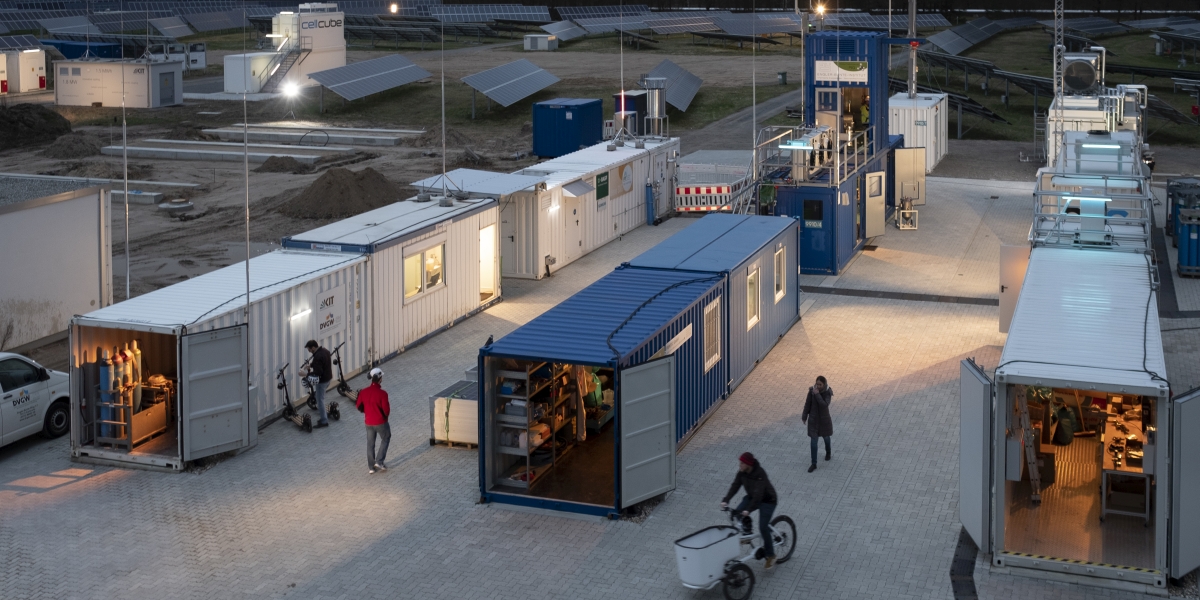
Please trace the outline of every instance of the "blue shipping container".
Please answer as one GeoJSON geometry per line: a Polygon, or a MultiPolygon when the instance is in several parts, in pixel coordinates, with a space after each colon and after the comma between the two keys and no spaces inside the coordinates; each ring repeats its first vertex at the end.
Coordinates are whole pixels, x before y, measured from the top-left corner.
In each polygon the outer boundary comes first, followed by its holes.
{"type": "Polygon", "coordinates": [[[811,76],[805,87],[805,119],[807,124],[823,124],[817,113],[850,116],[857,122],[860,116],[859,97],[848,92],[844,94],[843,89],[865,89],[869,104],[868,125],[875,128],[875,152],[882,152],[887,141],[889,110],[889,58],[887,36],[881,32],[825,31],[807,35],[805,54],[806,70],[811,76]],[[844,110],[848,101],[852,105],[849,115],[844,110]]]}
{"type": "MultiPolygon", "coordinates": [[[[621,267],[488,347],[479,350],[480,489],[483,500],[591,514],[612,515],[647,496],[635,493],[649,482],[658,493],[674,487],[674,455],[679,441],[684,439],[724,397],[728,357],[718,308],[725,288],[722,275],[626,268],[621,267]],[[553,433],[549,443],[558,452],[563,429],[568,433],[562,450],[576,455],[560,467],[555,461],[527,469],[523,450],[505,446],[503,436],[512,436],[510,399],[524,394],[532,399],[548,385],[555,390],[574,366],[594,367],[609,380],[601,386],[611,393],[612,426],[588,434],[586,442],[571,434],[570,413],[562,424],[552,416],[553,433]],[[635,378],[649,368],[668,366],[673,361],[672,392],[642,397],[635,395],[645,388],[635,378]],[[515,387],[506,376],[524,370],[530,375],[515,387]],[[638,436],[657,434],[657,445],[648,445],[638,436]],[[652,450],[652,460],[630,460],[632,456],[652,450]],[[656,400],[660,410],[648,412],[642,409],[656,400]]],[[[562,404],[553,396],[544,406],[554,415],[562,404]]]]}
{"type": "Polygon", "coordinates": [[[86,53],[95,58],[110,58],[117,59],[122,58],[121,45],[113,43],[86,42],[61,40],[37,40],[40,44],[56,48],[67,59],[71,60],[83,57],[86,53]]]}
{"type": "Polygon", "coordinates": [[[681,271],[719,273],[725,275],[726,301],[723,308],[729,351],[729,378],[727,392],[733,391],[799,318],[799,291],[797,279],[799,228],[795,218],[722,214],[710,214],[627,263],[630,267],[681,271]]]}
{"type": "Polygon", "coordinates": [[[602,101],[598,99],[579,99],[558,98],[534,104],[532,120],[533,136],[533,154],[545,158],[554,158],[568,154],[603,141],[603,126],[602,101]]]}

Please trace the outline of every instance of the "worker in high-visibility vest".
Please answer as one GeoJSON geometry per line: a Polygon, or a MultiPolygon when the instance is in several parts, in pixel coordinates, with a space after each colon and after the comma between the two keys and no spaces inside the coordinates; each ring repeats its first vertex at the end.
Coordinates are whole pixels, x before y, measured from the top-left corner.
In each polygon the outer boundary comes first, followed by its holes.
{"type": "Polygon", "coordinates": [[[869,99],[862,104],[860,109],[861,115],[861,123],[864,128],[868,127],[869,121],[869,99]]]}

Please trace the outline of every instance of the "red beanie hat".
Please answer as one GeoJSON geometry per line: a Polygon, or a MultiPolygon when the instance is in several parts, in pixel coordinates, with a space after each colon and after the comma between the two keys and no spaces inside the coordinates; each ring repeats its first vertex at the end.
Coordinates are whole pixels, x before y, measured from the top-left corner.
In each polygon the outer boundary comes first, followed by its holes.
{"type": "Polygon", "coordinates": [[[754,456],[750,452],[746,452],[739,456],[739,461],[750,466],[754,466],[757,462],[754,456]]]}

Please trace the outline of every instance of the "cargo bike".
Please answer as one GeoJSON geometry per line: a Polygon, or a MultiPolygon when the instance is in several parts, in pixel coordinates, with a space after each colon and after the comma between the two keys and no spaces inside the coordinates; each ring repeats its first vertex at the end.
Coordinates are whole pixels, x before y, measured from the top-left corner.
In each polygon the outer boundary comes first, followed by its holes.
{"type": "MultiPolygon", "coordinates": [[[[756,530],[749,534],[743,533],[738,513],[724,507],[732,524],[713,526],[698,531],[676,541],[675,548],[678,569],[682,584],[688,588],[709,590],[721,583],[725,598],[732,600],[744,600],[750,598],[755,584],[755,574],[747,562],[766,558],[760,533],[756,530]]],[[[790,559],[795,549],[796,531],[794,521],[788,516],[781,515],[773,518],[769,525],[776,557],[776,564],[782,564],[790,559]]]]}

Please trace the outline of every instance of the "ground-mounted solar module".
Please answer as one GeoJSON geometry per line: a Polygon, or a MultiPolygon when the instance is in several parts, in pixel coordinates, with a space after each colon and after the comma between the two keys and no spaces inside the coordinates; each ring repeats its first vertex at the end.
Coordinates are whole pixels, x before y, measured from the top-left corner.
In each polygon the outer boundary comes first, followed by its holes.
{"type": "Polygon", "coordinates": [[[715,23],[723,32],[734,35],[746,35],[750,36],[799,31],[800,26],[790,19],[786,18],[774,18],[772,19],[715,19],[715,23]]]}
{"type": "Polygon", "coordinates": [[[561,41],[567,41],[585,36],[588,32],[570,21],[561,21],[541,26],[541,29],[552,35],[555,35],[561,41]]]}
{"type": "Polygon", "coordinates": [[[994,21],[995,24],[1005,31],[1015,29],[1034,26],[1038,24],[1037,20],[1032,17],[1017,17],[1013,18],[1005,19],[994,21]]]}
{"type": "Polygon", "coordinates": [[[499,19],[535,23],[549,23],[553,21],[546,6],[528,6],[512,4],[500,5],[455,5],[444,4],[429,6],[429,15],[446,22],[456,22],[479,23],[499,19]]]}
{"type": "Polygon", "coordinates": [[[585,6],[557,7],[556,10],[562,19],[575,20],[582,18],[594,18],[617,17],[622,15],[633,16],[648,15],[652,13],[647,5],[613,5],[611,6],[585,6]]]}
{"type": "Polygon", "coordinates": [[[713,17],[671,17],[665,18],[646,19],[643,24],[657,34],[666,35],[677,33],[687,33],[699,31],[719,31],[720,29],[715,23],[713,17]]]}
{"type": "Polygon", "coordinates": [[[76,16],[72,17],[67,17],[40,19],[38,22],[41,27],[51,33],[88,33],[101,34],[103,32],[84,16],[76,16]]]}
{"type": "MultiPolygon", "coordinates": [[[[1072,30],[1089,36],[1122,33],[1128,30],[1126,26],[1109,19],[1101,17],[1085,17],[1081,18],[1064,19],[1063,24],[1065,29],[1072,30]]],[[[1038,23],[1049,28],[1053,29],[1055,25],[1053,20],[1043,20],[1038,23]]]]}
{"type": "Polygon", "coordinates": [[[647,29],[644,16],[627,15],[625,16],[617,16],[573,19],[577,24],[591,34],[607,33],[619,30],[626,31],[633,31],[647,29]]]}
{"type": "Polygon", "coordinates": [[[186,24],[181,17],[176,16],[172,17],[166,17],[148,20],[148,24],[163,35],[177,39],[191,35],[194,33],[186,24]]]}
{"type": "Polygon", "coordinates": [[[960,36],[952,30],[946,30],[928,37],[927,42],[937,47],[947,54],[956,55],[971,47],[972,43],[960,36]]]}
{"type": "Polygon", "coordinates": [[[392,55],[364,61],[310,74],[309,76],[334,93],[348,100],[354,100],[430,77],[430,73],[401,55],[392,55]]]}
{"type": "Polygon", "coordinates": [[[465,77],[462,80],[474,89],[505,107],[513,104],[561,80],[526,59],[522,59],[465,77]]]}
{"type": "Polygon", "coordinates": [[[692,102],[702,83],[701,79],[697,76],[669,60],[664,60],[646,75],[650,77],[661,77],[667,80],[665,96],[665,101],[680,111],[686,111],[692,102]]]}
{"type": "Polygon", "coordinates": [[[234,29],[242,27],[246,24],[243,12],[239,10],[204,13],[195,13],[182,15],[192,29],[198,32],[207,32],[234,29]]]}
{"type": "Polygon", "coordinates": [[[20,50],[41,48],[40,42],[33,35],[17,35],[15,36],[0,36],[0,50],[20,50]]]}
{"type": "Polygon", "coordinates": [[[1186,25],[1195,24],[1200,25],[1200,21],[1190,17],[1164,17],[1162,18],[1156,18],[1136,20],[1126,20],[1119,22],[1124,25],[1136,29],[1149,29],[1170,28],[1182,25],[1186,25]]]}

